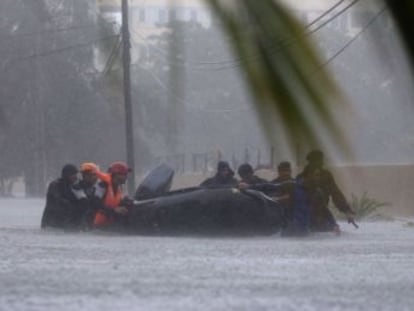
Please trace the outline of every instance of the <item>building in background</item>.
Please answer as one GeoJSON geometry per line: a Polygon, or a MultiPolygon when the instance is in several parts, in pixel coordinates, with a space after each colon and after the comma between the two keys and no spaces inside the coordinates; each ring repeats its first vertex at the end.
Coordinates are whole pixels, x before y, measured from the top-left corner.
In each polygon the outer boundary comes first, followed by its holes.
{"type": "MultiPolygon", "coordinates": [[[[324,14],[318,23],[322,23],[337,15],[339,15],[329,22],[328,28],[332,28],[343,31],[348,35],[351,36],[358,32],[364,25],[364,23],[377,13],[378,9],[378,1],[372,0],[367,0],[356,3],[349,1],[325,0],[280,0],[290,9],[307,25],[324,14]],[[328,14],[324,15],[327,11],[331,10],[328,14]]],[[[205,0],[129,0],[130,7],[132,28],[138,28],[142,31],[151,34],[154,28],[167,27],[169,22],[175,20],[191,22],[192,21],[197,22],[205,27],[209,27],[212,21],[212,17],[205,0]]],[[[118,15],[120,19],[121,0],[96,0],[101,13],[108,16],[118,15]]],[[[385,27],[391,27],[390,17],[386,14],[383,18],[385,27]]]]}
{"type": "MultiPolygon", "coordinates": [[[[211,15],[203,0],[177,0],[173,1],[167,0],[130,0],[129,5],[132,27],[140,27],[149,30],[153,28],[166,27],[169,22],[176,20],[190,22],[190,21],[197,22],[207,28],[211,22],[211,15]]],[[[121,4],[121,0],[97,0],[98,5],[101,13],[105,15],[111,15],[120,14],[121,4]]]]}

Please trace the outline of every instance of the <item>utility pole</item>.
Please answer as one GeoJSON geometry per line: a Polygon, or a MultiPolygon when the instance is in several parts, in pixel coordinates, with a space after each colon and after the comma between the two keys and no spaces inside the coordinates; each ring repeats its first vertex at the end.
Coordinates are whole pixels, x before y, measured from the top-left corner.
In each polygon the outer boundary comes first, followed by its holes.
{"type": "Polygon", "coordinates": [[[133,118],[131,98],[130,64],[131,60],[130,49],[130,38],[128,18],[129,18],[128,7],[128,0],[122,0],[122,33],[123,51],[122,55],[123,65],[123,74],[124,96],[126,135],[126,148],[127,164],[132,170],[128,177],[128,191],[130,195],[133,195],[135,191],[135,170],[134,145],[133,118]]]}

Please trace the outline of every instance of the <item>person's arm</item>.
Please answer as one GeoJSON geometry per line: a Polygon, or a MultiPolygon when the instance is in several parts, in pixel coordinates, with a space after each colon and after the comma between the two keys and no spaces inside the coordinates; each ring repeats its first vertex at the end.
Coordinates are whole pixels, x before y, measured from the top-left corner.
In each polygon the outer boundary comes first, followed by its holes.
{"type": "Polygon", "coordinates": [[[347,201],[345,197],[337,185],[334,179],[332,174],[329,172],[327,172],[328,183],[329,187],[329,192],[331,196],[332,200],[334,204],[341,212],[345,214],[349,222],[350,221],[354,221],[354,217],[355,213],[351,208],[347,201]]]}
{"type": "Polygon", "coordinates": [[[272,183],[268,182],[251,185],[249,185],[248,189],[250,189],[260,191],[266,193],[272,193],[276,195],[276,196],[286,194],[284,193],[290,192],[291,187],[293,187],[295,183],[294,181],[284,181],[286,182],[276,183],[272,183]]]}

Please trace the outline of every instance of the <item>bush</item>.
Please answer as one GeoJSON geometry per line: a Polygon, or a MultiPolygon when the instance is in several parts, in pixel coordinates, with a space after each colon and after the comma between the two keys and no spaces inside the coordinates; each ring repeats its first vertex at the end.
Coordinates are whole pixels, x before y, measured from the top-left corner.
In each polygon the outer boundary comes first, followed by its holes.
{"type": "MultiPolygon", "coordinates": [[[[355,219],[358,220],[372,216],[379,208],[384,207],[392,205],[387,202],[381,202],[367,196],[367,192],[365,192],[359,197],[352,193],[351,196],[350,205],[351,209],[355,212],[355,219]]],[[[344,215],[342,213],[338,213],[337,209],[333,209],[335,216],[340,218],[344,218],[344,215]]],[[[375,215],[378,216],[380,215],[375,215]]]]}
{"type": "Polygon", "coordinates": [[[351,194],[351,198],[350,205],[353,210],[356,214],[355,218],[357,219],[361,219],[371,215],[375,212],[380,208],[383,207],[390,206],[391,204],[387,202],[381,202],[374,199],[368,197],[366,192],[365,192],[359,197],[353,194],[351,194]]]}

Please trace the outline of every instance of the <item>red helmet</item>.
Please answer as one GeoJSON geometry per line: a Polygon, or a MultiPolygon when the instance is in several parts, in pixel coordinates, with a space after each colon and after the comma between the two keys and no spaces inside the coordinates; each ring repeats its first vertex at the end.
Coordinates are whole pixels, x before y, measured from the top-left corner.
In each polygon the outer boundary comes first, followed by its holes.
{"type": "Polygon", "coordinates": [[[99,171],[99,167],[94,163],[90,162],[85,162],[81,164],[80,168],[80,172],[88,172],[95,173],[95,174],[99,171]]]}
{"type": "Polygon", "coordinates": [[[126,163],[120,161],[116,161],[111,164],[108,170],[109,173],[114,174],[128,174],[128,172],[131,172],[131,168],[128,167],[126,163]]]}

